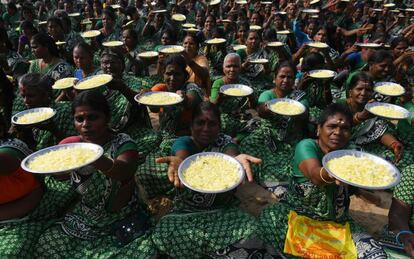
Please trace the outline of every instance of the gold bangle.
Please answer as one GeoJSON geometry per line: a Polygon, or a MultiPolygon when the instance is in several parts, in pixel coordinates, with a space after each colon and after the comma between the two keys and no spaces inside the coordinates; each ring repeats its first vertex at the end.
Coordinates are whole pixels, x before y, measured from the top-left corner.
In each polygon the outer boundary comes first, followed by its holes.
{"type": "Polygon", "coordinates": [[[333,181],[331,181],[331,182],[324,179],[323,174],[324,167],[321,167],[319,174],[320,174],[320,177],[325,183],[330,184],[335,182],[333,181]]]}
{"type": "Polygon", "coordinates": [[[115,161],[111,158],[107,158],[111,160],[112,164],[112,166],[107,170],[101,172],[106,173],[107,173],[113,169],[115,165],[115,161]]]}

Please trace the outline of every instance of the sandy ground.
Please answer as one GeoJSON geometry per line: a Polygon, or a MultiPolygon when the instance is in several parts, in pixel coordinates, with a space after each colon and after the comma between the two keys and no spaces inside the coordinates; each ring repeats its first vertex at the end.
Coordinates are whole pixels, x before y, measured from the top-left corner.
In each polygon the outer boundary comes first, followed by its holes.
{"type": "MultiPolygon", "coordinates": [[[[387,224],[388,218],[388,212],[391,202],[392,194],[385,192],[376,192],[372,195],[377,199],[377,205],[367,199],[355,196],[351,197],[350,213],[353,219],[361,225],[366,228],[367,232],[374,236],[378,236],[381,232],[385,224],[387,224]]],[[[272,194],[260,186],[254,183],[248,183],[239,187],[236,195],[242,202],[240,206],[244,210],[255,216],[259,215],[262,209],[270,204],[278,202],[272,194]]]]}

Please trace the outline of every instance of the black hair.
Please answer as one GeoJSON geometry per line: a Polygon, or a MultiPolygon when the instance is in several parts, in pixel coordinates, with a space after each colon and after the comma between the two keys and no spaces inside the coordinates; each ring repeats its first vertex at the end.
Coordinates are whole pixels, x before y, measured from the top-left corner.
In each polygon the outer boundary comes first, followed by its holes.
{"type": "Polygon", "coordinates": [[[275,17],[280,17],[278,18],[282,19],[283,23],[286,19],[286,17],[280,13],[276,13],[274,17],[277,18],[275,17]]]}
{"type": "Polygon", "coordinates": [[[253,15],[257,14],[255,15],[258,15],[259,22],[258,22],[260,26],[263,22],[263,18],[261,14],[259,12],[255,11],[256,12],[253,12],[251,16],[250,15],[250,19],[253,15]]]}
{"type": "Polygon", "coordinates": [[[138,44],[139,38],[137,31],[136,31],[132,29],[125,29],[124,32],[127,31],[134,40],[136,44],[137,42],[138,44]]]}
{"type": "Polygon", "coordinates": [[[197,51],[199,49],[200,43],[198,38],[193,34],[188,34],[184,36],[183,43],[186,37],[187,38],[189,37],[193,39],[195,43],[197,51]]]}
{"type": "Polygon", "coordinates": [[[208,111],[212,112],[214,116],[221,125],[220,120],[221,115],[218,106],[208,101],[203,101],[201,102],[193,108],[192,117],[192,124],[194,123],[195,119],[203,114],[203,112],[208,111]]]}
{"type": "Polygon", "coordinates": [[[7,4],[7,8],[13,9],[13,10],[17,11],[17,7],[15,3],[14,2],[10,2],[7,4]]]}
{"type": "Polygon", "coordinates": [[[104,49],[101,55],[101,59],[105,56],[112,56],[120,60],[124,68],[125,68],[125,62],[123,54],[118,49],[114,48],[107,48],[105,49],[104,49]]]}
{"type": "Polygon", "coordinates": [[[390,51],[386,50],[377,50],[368,57],[368,64],[380,63],[381,62],[387,59],[393,59],[393,57],[390,51]]]}
{"type": "Polygon", "coordinates": [[[255,30],[250,30],[250,28],[247,32],[247,37],[249,37],[249,34],[252,33],[256,33],[258,37],[260,42],[262,41],[262,36],[260,32],[261,31],[255,30]]]}
{"type": "Polygon", "coordinates": [[[21,30],[22,31],[27,29],[31,30],[34,34],[38,33],[38,31],[34,26],[32,22],[28,21],[23,21],[20,26],[21,30]]]}
{"type": "Polygon", "coordinates": [[[80,42],[76,45],[75,45],[74,49],[77,48],[81,49],[87,53],[92,59],[94,55],[94,53],[92,48],[88,43],[81,41],[83,42],[80,42]]]}
{"type": "Polygon", "coordinates": [[[165,68],[169,65],[174,64],[178,66],[185,74],[186,81],[188,79],[189,75],[186,69],[187,65],[185,60],[183,56],[178,54],[172,54],[174,55],[169,55],[166,59],[164,63],[164,68],[165,68]]]}
{"type": "Polygon", "coordinates": [[[369,84],[373,89],[374,85],[374,84],[369,74],[365,72],[360,72],[352,77],[350,81],[348,91],[351,90],[356,87],[357,83],[360,81],[365,81],[369,82],[369,84]]]}
{"type": "Polygon", "coordinates": [[[104,15],[108,16],[111,20],[116,21],[116,16],[115,12],[108,8],[107,8],[103,10],[102,15],[102,16],[104,15]]]}
{"type": "Polygon", "coordinates": [[[204,22],[206,22],[206,20],[210,17],[212,17],[215,25],[216,24],[217,24],[215,16],[211,14],[210,14],[205,17],[205,21],[204,22]]]}
{"type": "Polygon", "coordinates": [[[402,42],[407,44],[408,47],[410,44],[409,38],[408,40],[407,38],[403,36],[398,36],[400,37],[397,37],[392,40],[390,45],[393,50],[398,44],[402,42]]]}
{"type": "Polygon", "coordinates": [[[56,23],[62,30],[63,32],[63,27],[62,20],[59,18],[55,16],[48,18],[47,22],[48,24],[51,23],[56,23]]]}
{"type": "Polygon", "coordinates": [[[276,41],[277,39],[277,37],[276,30],[272,28],[268,28],[263,31],[263,40],[268,41],[276,41]]]}
{"type": "Polygon", "coordinates": [[[37,73],[28,73],[23,75],[23,76],[19,78],[19,85],[21,85],[28,88],[33,88],[43,92],[48,96],[51,98],[53,97],[53,93],[52,86],[54,83],[54,79],[48,76],[42,76],[41,74],[37,73]]]}
{"type": "Polygon", "coordinates": [[[282,62],[281,62],[275,70],[275,71],[274,75],[277,76],[277,75],[282,68],[287,67],[291,68],[295,77],[295,74],[296,76],[297,70],[294,64],[289,61],[284,61],[282,62]]]}
{"type": "Polygon", "coordinates": [[[162,31],[161,36],[166,33],[170,39],[174,44],[177,42],[177,34],[175,30],[169,27],[166,28],[162,31]]]}
{"type": "Polygon", "coordinates": [[[302,73],[303,72],[307,72],[312,70],[324,68],[323,67],[325,63],[325,60],[323,56],[319,53],[313,52],[304,57],[303,60],[301,68],[302,73]]]}
{"type": "Polygon", "coordinates": [[[96,111],[103,112],[109,121],[111,114],[110,107],[105,97],[100,91],[95,89],[96,90],[90,90],[82,91],[78,94],[77,94],[72,103],[72,114],[76,113],[75,112],[75,109],[80,106],[87,106],[91,108],[96,111]]]}
{"type": "Polygon", "coordinates": [[[241,22],[238,22],[237,25],[237,30],[241,29],[240,28],[240,27],[244,27],[246,30],[247,32],[249,29],[249,23],[245,21],[241,22]]]}
{"type": "Polygon", "coordinates": [[[353,117],[352,113],[348,107],[344,105],[336,103],[332,103],[325,108],[320,115],[318,119],[318,124],[319,126],[323,126],[329,118],[333,116],[338,113],[344,115],[348,121],[351,126],[352,126],[353,122],[353,117]]]}
{"type": "Polygon", "coordinates": [[[131,16],[137,12],[137,9],[133,6],[128,6],[125,10],[125,15],[127,16],[131,16]]]}
{"type": "Polygon", "coordinates": [[[32,37],[32,41],[37,43],[38,44],[47,48],[52,56],[57,57],[59,57],[59,51],[55,42],[52,37],[45,33],[41,32],[36,34],[32,37]]]}

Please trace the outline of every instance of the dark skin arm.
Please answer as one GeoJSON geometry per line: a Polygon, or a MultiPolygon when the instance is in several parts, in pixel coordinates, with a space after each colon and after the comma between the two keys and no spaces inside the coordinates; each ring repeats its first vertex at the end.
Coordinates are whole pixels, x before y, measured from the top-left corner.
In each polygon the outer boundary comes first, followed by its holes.
{"type": "Polygon", "coordinates": [[[31,193],[17,200],[4,204],[0,204],[0,221],[12,219],[17,219],[25,216],[36,208],[40,202],[44,191],[42,187],[39,187],[31,192],[31,193]]]}
{"type": "Polygon", "coordinates": [[[135,172],[138,165],[135,158],[130,158],[132,157],[122,154],[114,160],[112,160],[105,156],[103,156],[94,163],[95,168],[101,171],[102,173],[111,178],[118,181],[125,181],[132,178],[135,172]]]}
{"type": "Polygon", "coordinates": [[[8,154],[4,153],[0,153],[0,176],[4,176],[9,175],[15,172],[20,166],[20,160],[15,158],[12,156],[8,154]]]}
{"type": "MultiPolygon", "coordinates": [[[[310,158],[310,159],[303,160],[299,165],[300,170],[304,175],[306,177],[314,184],[317,186],[322,187],[327,185],[329,184],[324,181],[323,181],[320,175],[320,171],[322,167],[320,162],[319,160],[314,158],[310,158]]],[[[325,169],[322,169],[322,173],[323,179],[327,180],[326,181],[334,183],[335,182],[335,178],[333,178],[327,173],[325,169]]]]}
{"type": "Polygon", "coordinates": [[[128,99],[129,102],[134,103],[135,103],[134,97],[138,94],[138,93],[133,90],[126,85],[121,79],[115,79],[108,83],[108,88],[115,90],[117,90],[128,99]]]}
{"type": "MultiPolygon", "coordinates": [[[[388,217],[389,217],[389,226],[390,230],[396,233],[405,230],[410,230],[408,223],[410,218],[412,207],[399,199],[393,198],[391,206],[388,217]]],[[[410,257],[414,258],[414,234],[404,234],[400,235],[400,239],[404,246],[405,251],[410,257]]]]}
{"type": "Polygon", "coordinates": [[[388,133],[385,133],[381,138],[381,143],[392,150],[395,156],[395,162],[397,162],[401,160],[403,149],[403,145],[392,135],[388,133]]]}

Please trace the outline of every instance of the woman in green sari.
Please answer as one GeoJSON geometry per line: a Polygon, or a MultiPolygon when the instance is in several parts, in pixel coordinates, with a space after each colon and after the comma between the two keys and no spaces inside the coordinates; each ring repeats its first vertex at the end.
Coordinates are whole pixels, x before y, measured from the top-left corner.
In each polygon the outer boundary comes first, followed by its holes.
{"type": "Polygon", "coordinates": [[[289,191],[282,202],[274,204],[263,211],[259,219],[259,227],[262,238],[276,250],[283,251],[288,227],[288,217],[289,211],[295,211],[300,215],[304,215],[314,220],[323,221],[332,221],[342,224],[349,221],[353,241],[355,245],[358,258],[371,259],[386,259],[386,255],[379,244],[371,237],[364,233],[362,228],[354,223],[348,215],[349,201],[348,185],[336,184],[334,179],[323,169],[321,161],[323,156],[332,151],[345,148],[348,144],[351,137],[352,123],[352,115],[347,108],[339,104],[330,104],[322,113],[318,123],[318,139],[305,139],[297,144],[292,165],[293,172],[289,186],[289,191]]]}
{"type": "Polygon", "coordinates": [[[148,75],[148,67],[145,66],[144,60],[140,59],[138,55],[142,51],[138,44],[139,42],[138,33],[131,29],[127,29],[122,32],[122,41],[125,43],[121,50],[123,51],[125,58],[125,72],[135,76],[139,76],[148,75]]]}
{"type": "Polygon", "coordinates": [[[76,67],[75,72],[74,70],[74,75],[78,80],[82,80],[83,78],[95,75],[100,71],[100,67],[94,65],[93,60],[93,50],[91,46],[85,42],[81,42],[74,47],[73,54],[73,60],[76,67]]]}
{"type": "Polygon", "coordinates": [[[31,44],[32,51],[34,55],[37,59],[33,60],[29,68],[29,73],[39,73],[44,76],[46,75],[56,80],[72,76],[73,71],[71,66],[67,62],[60,58],[60,55],[55,42],[52,37],[44,33],[38,33],[32,37],[30,46],[31,44]]]}
{"type": "Polygon", "coordinates": [[[53,96],[52,89],[53,81],[50,77],[45,77],[37,73],[29,73],[21,77],[19,81],[19,94],[14,101],[13,114],[28,109],[42,107],[49,107],[55,109],[56,113],[48,123],[36,124],[29,127],[12,126],[12,130],[17,132],[16,134],[23,136],[23,140],[32,148],[36,150],[42,149],[56,144],[62,139],[75,133],[74,128],[72,123],[73,119],[70,110],[70,103],[66,102],[57,102],[53,101],[53,96]]]}
{"type": "Polygon", "coordinates": [[[294,83],[295,67],[287,62],[283,62],[275,73],[275,88],[265,91],[259,97],[257,110],[261,119],[258,121],[250,123],[246,129],[250,134],[245,137],[241,142],[241,151],[263,159],[263,164],[252,166],[255,173],[255,181],[275,194],[278,198],[282,198],[285,193],[288,182],[291,169],[290,161],[293,159],[293,149],[295,144],[302,139],[305,135],[308,116],[307,111],[301,115],[293,117],[277,115],[270,111],[267,102],[277,98],[289,98],[301,102],[307,109],[308,105],[308,100],[305,92],[298,90],[293,90],[294,83]]]}
{"type": "Polygon", "coordinates": [[[84,258],[84,257],[99,258],[115,256],[122,251],[132,249],[127,245],[134,240],[133,253],[126,253],[136,258],[149,258],[155,254],[152,244],[145,233],[148,218],[139,201],[133,176],[138,164],[140,155],[134,142],[127,134],[113,132],[108,126],[110,119],[110,108],[104,96],[97,91],[85,91],[76,96],[73,102],[72,109],[76,129],[81,135],[65,138],[60,144],[84,142],[97,144],[103,147],[105,154],[91,165],[70,172],[73,187],[80,196],[80,201],[67,211],[61,223],[50,227],[42,234],[36,246],[35,257],[52,257],[58,255],[65,257],[84,258]]]}
{"type": "Polygon", "coordinates": [[[373,88],[374,86],[372,81],[367,73],[362,72],[359,74],[354,76],[350,83],[348,93],[348,98],[339,100],[338,102],[349,107],[353,114],[353,120],[354,126],[352,130],[352,135],[351,142],[366,151],[377,155],[384,158],[392,159],[404,174],[404,168],[412,163],[412,157],[411,150],[404,150],[402,142],[395,137],[393,127],[390,122],[372,115],[363,107],[373,98],[374,94],[373,88]]]}
{"type": "Polygon", "coordinates": [[[8,135],[4,118],[0,113],[0,257],[5,258],[30,258],[35,245],[41,233],[57,219],[59,210],[63,208],[68,200],[68,196],[62,195],[62,193],[52,191],[45,186],[42,180],[23,170],[20,166],[21,161],[32,152],[25,143],[8,135]]]}
{"type": "MultiPolygon", "coordinates": [[[[375,83],[383,81],[387,82],[391,82],[395,81],[393,77],[392,71],[394,70],[393,57],[390,51],[384,50],[377,50],[368,57],[368,65],[362,70],[367,72],[371,78],[371,80],[375,83]]],[[[374,99],[379,102],[390,102],[392,98],[388,97],[389,96],[384,96],[378,93],[374,93],[374,99]]],[[[348,90],[353,77],[358,75],[359,71],[350,74],[347,79],[346,84],[346,91],[348,90]]]]}
{"type": "Polygon", "coordinates": [[[328,105],[332,102],[332,98],[331,83],[332,79],[315,79],[309,76],[309,72],[313,70],[324,69],[326,65],[324,57],[319,53],[313,52],[304,57],[301,68],[301,76],[298,83],[298,89],[305,91],[308,97],[309,105],[310,111],[309,109],[310,117],[311,121],[315,121],[318,117],[321,111],[328,105]]]}
{"type": "Polygon", "coordinates": [[[119,30],[116,26],[116,14],[112,11],[109,9],[105,9],[102,14],[102,18],[103,28],[99,30],[101,33],[96,39],[99,46],[104,42],[109,41],[115,41],[119,40],[120,34],[119,30]]]}
{"type": "Polygon", "coordinates": [[[169,55],[165,61],[164,65],[165,69],[164,74],[164,83],[157,84],[150,89],[153,91],[166,91],[176,93],[183,97],[183,102],[179,104],[167,107],[162,107],[162,109],[152,109],[160,113],[160,130],[164,131],[176,136],[188,135],[192,111],[195,106],[203,100],[203,91],[194,83],[187,82],[189,76],[186,69],[187,65],[183,56],[179,55],[169,55]]]}
{"type": "MultiPolygon", "coordinates": [[[[208,102],[203,102],[195,109],[191,126],[192,131],[191,136],[184,136],[177,139],[172,146],[170,156],[158,158],[156,163],[169,163],[168,169],[164,164],[164,173],[168,178],[178,188],[174,199],[172,211],[161,219],[152,234],[152,239],[157,248],[162,252],[175,258],[221,258],[225,257],[236,258],[249,258],[254,255],[258,258],[266,257],[262,242],[255,238],[256,224],[255,219],[237,207],[238,202],[233,195],[235,190],[219,194],[209,194],[196,192],[182,187],[177,175],[177,169],[181,162],[190,155],[205,151],[221,152],[235,157],[238,153],[238,149],[229,136],[220,133],[220,115],[216,106],[208,102]]],[[[240,155],[236,157],[246,169],[248,181],[252,181],[252,176],[248,162],[259,163],[259,159],[245,155],[240,155]]]]}
{"type": "Polygon", "coordinates": [[[211,90],[210,101],[219,107],[221,114],[221,126],[222,132],[233,137],[245,126],[247,121],[251,116],[245,111],[249,108],[254,107],[255,97],[254,93],[249,97],[235,97],[223,95],[220,91],[220,87],[227,84],[241,84],[251,86],[250,82],[240,76],[241,66],[241,59],[236,53],[230,53],[224,58],[223,70],[224,76],[214,82],[211,90]]]}
{"type": "Polygon", "coordinates": [[[152,130],[151,122],[146,107],[138,105],[134,99],[135,95],[143,89],[142,84],[138,78],[124,73],[125,64],[123,56],[121,52],[114,49],[107,49],[102,53],[101,60],[101,69],[103,73],[112,75],[113,79],[103,90],[103,93],[109,104],[111,109],[111,128],[117,132],[122,132],[128,134],[138,144],[139,150],[144,156],[154,148],[159,142],[159,135],[152,130]]]}
{"type": "Polygon", "coordinates": [[[260,31],[250,30],[247,35],[246,44],[247,48],[238,50],[237,53],[241,58],[242,64],[241,66],[242,70],[242,75],[252,82],[255,81],[254,88],[255,92],[259,95],[264,91],[271,88],[271,76],[269,75],[271,64],[255,64],[250,62],[251,60],[262,59],[268,59],[268,55],[262,47],[261,49],[261,36],[259,32],[260,31]]]}

